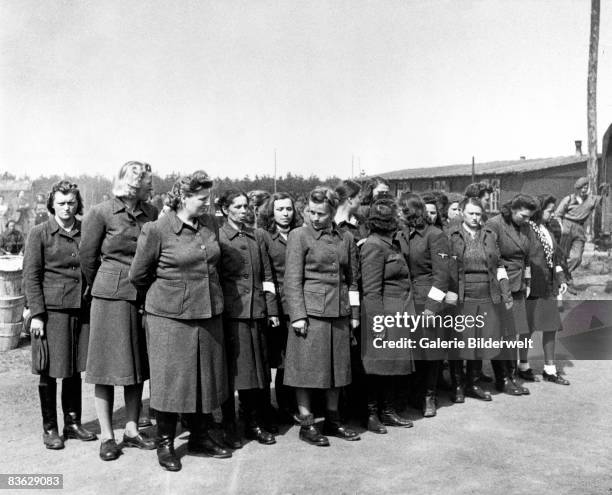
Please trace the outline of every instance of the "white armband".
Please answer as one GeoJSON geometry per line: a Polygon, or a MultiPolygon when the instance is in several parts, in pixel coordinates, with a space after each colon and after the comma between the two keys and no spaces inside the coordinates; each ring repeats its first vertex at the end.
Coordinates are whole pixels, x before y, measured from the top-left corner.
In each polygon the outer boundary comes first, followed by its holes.
{"type": "Polygon", "coordinates": [[[503,279],[508,279],[508,276],[505,268],[503,267],[497,269],[497,280],[500,281],[503,279]]]}
{"type": "Polygon", "coordinates": [[[276,294],[276,291],[275,286],[273,282],[265,281],[263,283],[263,288],[264,292],[269,292],[273,294],[276,294]]]}
{"type": "Polygon", "coordinates": [[[555,272],[558,273],[563,272],[563,268],[561,266],[557,265],[555,268],[555,272]]]}
{"type": "Polygon", "coordinates": [[[444,300],[445,296],[445,292],[433,286],[432,286],[428,294],[428,298],[429,298],[437,302],[441,302],[444,300]]]}
{"type": "Polygon", "coordinates": [[[359,291],[349,291],[349,300],[350,306],[360,306],[360,296],[359,291]]]}
{"type": "Polygon", "coordinates": [[[454,292],[450,291],[448,291],[445,297],[445,301],[447,304],[456,305],[458,301],[458,294],[454,292]]]}
{"type": "Polygon", "coordinates": [[[531,278],[531,270],[530,266],[529,266],[525,268],[525,278],[531,278]]]}

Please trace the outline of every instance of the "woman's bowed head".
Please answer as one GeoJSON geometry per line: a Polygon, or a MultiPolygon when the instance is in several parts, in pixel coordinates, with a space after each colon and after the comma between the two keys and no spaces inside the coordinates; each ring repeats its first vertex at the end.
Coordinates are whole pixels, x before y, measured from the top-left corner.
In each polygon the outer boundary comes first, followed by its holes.
{"type": "Polygon", "coordinates": [[[151,166],[147,163],[136,161],[128,161],[120,169],[118,175],[114,178],[112,191],[115,196],[121,198],[138,198],[143,194],[149,192],[152,182],[152,171],[151,166]]]}

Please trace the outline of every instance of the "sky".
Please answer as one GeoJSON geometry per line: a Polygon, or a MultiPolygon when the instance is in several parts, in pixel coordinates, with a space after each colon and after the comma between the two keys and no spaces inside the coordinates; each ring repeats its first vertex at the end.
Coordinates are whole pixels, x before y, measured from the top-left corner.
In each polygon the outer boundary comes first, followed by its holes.
{"type": "MultiPolygon", "coordinates": [[[[1,0],[0,5],[0,170],[28,176],[91,173],[111,177],[126,160],[146,160],[159,175],[203,169],[215,177],[273,174],[275,149],[279,176],[287,173],[348,176],[361,170],[369,175],[406,168],[476,162],[569,155],[574,154],[574,140],[581,139],[587,151],[586,92],[590,12],[589,0],[308,0],[215,0],[1,0]]],[[[599,144],[612,118],[612,5],[602,1],[599,56],[598,105],[599,144]]]]}

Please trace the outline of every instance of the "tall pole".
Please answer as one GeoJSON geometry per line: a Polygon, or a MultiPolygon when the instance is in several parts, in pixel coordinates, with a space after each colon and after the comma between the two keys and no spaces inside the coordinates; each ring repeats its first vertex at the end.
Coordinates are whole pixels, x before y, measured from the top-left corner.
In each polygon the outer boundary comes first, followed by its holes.
{"type": "MultiPolygon", "coordinates": [[[[591,0],[591,13],[590,34],[587,89],[587,119],[588,141],[587,175],[589,180],[590,189],[593,193],[597,191],[598,178],[597,143],[597,107],[596,103],[597,83],[598,57],[599,32],[600,18],[600,0],[591,0]]],[[[595,231],[594,234],[598,233],[598,225],[593,225],[595,231]]]]}
{"type": "Polygon", "coordinates": [[[275,147],[274,152],[274,185],[273,189],[275,194],[277,191],[277,152],[275,147]]]}
{"type": "Polygon", "coordinates": [[[472,156],[472,160],[471,177],[471,182],[474,183],[475,181],[475,158],[476,157],[472,156]]]}

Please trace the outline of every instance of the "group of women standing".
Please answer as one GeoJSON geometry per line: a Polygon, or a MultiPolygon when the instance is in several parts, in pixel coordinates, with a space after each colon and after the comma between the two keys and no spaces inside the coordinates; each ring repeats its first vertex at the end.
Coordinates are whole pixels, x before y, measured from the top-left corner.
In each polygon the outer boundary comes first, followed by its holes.
{"type": "MultiPolygon", "coordinates": [[[[407,195],[397,204],[382,187],[373,186],[366,205],[360,205],[360,185],[346,180],[335,190],[318,186],[309,195],[303,221],[290,194],[274,193],[259,209],[259,228],[251,227],[249,196],[238,190],[225,191],[217,200],[224,222],[208,214],[213,182],[202,170],[180,178],[168,194],[165,215],[149,204],[151,167],[138,161],[122,165],[114,185],[113,197],[91,208],[81,224],[76,217],[84,208],[77,185],[62,181],[54,186],[48,197],[49,220],[35,227],[28,239],[24,262],[25,293],[32,316],[34,372],[39,373],[45,447],[59,450],[67,437],[90,441],[97,437],[80,424],[81,371],[86,371],[86,381],[95,385],[95,404],[101,430],[100,458],[107,461],[119,458],[122,446],[157,450],[158,463],[170,472],[182,469],[173,445],[179,418],[190,431],[188,449],[194,453],[224,459],[243,444],[237,426],[235,394],[237,390],[245,437],[266,445],[274,444],[278,429],[270,400],[271,367],[276,367],[276,399],[282,413],[300,422],[299,438],[315,446],[329,446],[328,435],[355,442],[361,436],[344,423],[348,413],[342,391],[355,379],[365,386],[354,392],[367,403],[366,429],[383,435],[389,427],[411,427],[413,422],[397,414],[397,388],[403,376],[412,375],[416,400],[425,417],[435,416],[437,389],[444,359],[450,362],[454,402],[463,402],[465,396],[492,400],[483,387],[482,360],[501,357],[481,349],[449,353],[431,349],[383,351],[373,341],[406,337],[402,328],[374,329],[373,318],[384,314],[488,314],[486,326],[453,336],[514,338],[516,334],[545,331],[546,380],[567,383],[554,369],[554,335],[561,321],[544,318],[563,282],[556,241],[546,228],[554,198],[539,201],[520,194],[486,225],[482,224],[483,205],[475,197],[457,200],[455,219],[448,220],[440,209],[440,196],[407,195]],[[143,384],[150,377],[150,404],[157,421],[157,438],[149,438],[138,430],[143,384]],[[126,426],[121,444],[116,443],[112,425],[114,386],[124,386],[126,426]],[[59,435],[55,403],[57,378],[62,378],[63,438],[59,435]],[[224,436],[220,441],[209,434],[214,411],[222,410],[224,436]],[[325,421],[321,430],[314,424],[319,392],[323,391],[325,421]]],[[[524,354],[515,373],[516,355],[492,361],[498,390],[514,395],[530,393],[515,378],[535,379],[524,354]]],[[[416,337],[448,339],[448,328],[417,327],[416,337]]]]}

